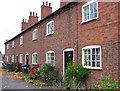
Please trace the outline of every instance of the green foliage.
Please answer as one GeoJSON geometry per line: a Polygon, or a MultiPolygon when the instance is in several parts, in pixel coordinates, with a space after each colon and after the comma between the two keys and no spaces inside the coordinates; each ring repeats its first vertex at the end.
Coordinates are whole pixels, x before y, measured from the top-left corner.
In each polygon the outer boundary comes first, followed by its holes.
{"type": "Polygon", "coordinates": [[[84,82],[87,78],[90,73],[90,71],[89,71],[81,65],[80,64],[79,62],[73,63],[74,62],[70,63],[69,63],[67,67],[67,69],[65,69],[65,75],[64,75],[66,86],[67,84],[67,88],[69,88],[73,87],[77,89],[78,89],[79,86],[80,88],[81,83],[85,83],[84,82]]]}
{"type": "Polygon", "coordinates": [[[12,65],[13,65],[12,71],[18,72],[22,72],[22,64],[20,63],[14,63],[13,61],[12,65]]]}
{"type": "Polygon", "coordinates": [[[40,77],[43,82],[52,83],[57,81],[57,76],[58,70],[56,70],[54,65],[50,64],[48,64],[44,63],[41,67],[39,67],[37,71],[40,75],[40,77]]]}
{"type": "Polygon", "coordinates": [[[95,84],[94,83],[94,88],[97,89],[112,89],[110,90],[116,89],[120,89],[120,87],[118,85],[118,80],[117,82],[114,78],[111,82],[111,80],[108,79],[110,78],[103,77],[102,81],[95,84]]]}

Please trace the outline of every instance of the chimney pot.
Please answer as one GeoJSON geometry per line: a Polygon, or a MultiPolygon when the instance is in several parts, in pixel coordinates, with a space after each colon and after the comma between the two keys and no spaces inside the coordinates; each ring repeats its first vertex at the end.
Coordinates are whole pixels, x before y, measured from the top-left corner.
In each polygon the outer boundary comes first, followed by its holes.
{"type": "Polygon", "coordinates": [[[37,18],[37,14],[36,12],[36,16],[37,18]]]}
{"type": "Polygon", "coordinates": [[[32,12],[30,12],[30,16],[32,16],[32,12]]]}
{"type": "Polygon", "coordinates": [[[33,17],[35,15],[34,11],[33,13],[33,17]]]}
{"type": "Polygon", "coordinates": [[[44,6],[44,2],[43,0],[43,4],[44,6]]]}
{"type": "Polygon", "coordinates": [[[49,7],[51,7],[51,3],[49,3],[49,7]]]}
{"type": "Polygon", "coordinates": [[[48,1],[46,1],[46,6],[48,6],[48,1]]]}
{"type": "Polygon", "coordinates": [[[23,21],[24,23],[24,18],[23,21]]]}

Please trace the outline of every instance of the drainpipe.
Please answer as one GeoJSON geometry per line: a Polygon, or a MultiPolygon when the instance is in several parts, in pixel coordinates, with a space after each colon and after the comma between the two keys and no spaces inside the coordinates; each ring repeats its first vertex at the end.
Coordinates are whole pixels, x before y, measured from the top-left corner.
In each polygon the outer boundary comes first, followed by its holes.
{"type": "Polygon", "coordinates": [[[77,25],[77,62],[78,60],[78,4],[77,6],[78,2],[76,5],[76,13],[77,25]]]}

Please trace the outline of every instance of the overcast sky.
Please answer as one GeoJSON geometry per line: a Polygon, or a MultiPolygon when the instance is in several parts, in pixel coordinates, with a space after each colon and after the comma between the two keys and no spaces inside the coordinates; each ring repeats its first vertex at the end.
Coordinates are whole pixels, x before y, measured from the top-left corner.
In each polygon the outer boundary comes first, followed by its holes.
{"type": "Polygon", "coordinates": [[[39,19],[40,21],[41,10],[41,6],[43,1],[46,1],[44,2],[48,1],[49,4],[49,1],[52,5],[53,9],[53,11],[57,10],[60,6],[60,0],[1,0],[0,3],[0,51],[4,54],[5,52],[4,43],[6,39],[10,39],[14,37],[16,35],[21,32],[21,25],[22,19],[28,19],[30,14],[30,11],[37,13],[38,13],[39,19]]]}

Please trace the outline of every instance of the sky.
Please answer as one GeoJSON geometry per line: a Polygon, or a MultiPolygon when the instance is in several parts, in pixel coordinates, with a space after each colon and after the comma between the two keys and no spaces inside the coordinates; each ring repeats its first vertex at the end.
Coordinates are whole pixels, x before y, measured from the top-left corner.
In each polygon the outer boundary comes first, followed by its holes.
{"type": "Polygon", "coordinates": [[[0,50],[2,53],[3,55],[5,52],[5,48],[4,44],[7,38],[8,40],[12,38],[21,32],[21,25],[22,19],[28,19],[30,14],[30,11],[37,13],[38,13],[39,19],[40,21],[41,10],[41,6],[43,1],[46,1],[44,2],[49,1],[47,2],[52,4],[51,5],[53,8],[53,12],[59,8],[60,6],[60,0],[1,0],[0,3],[0,50]]]}

